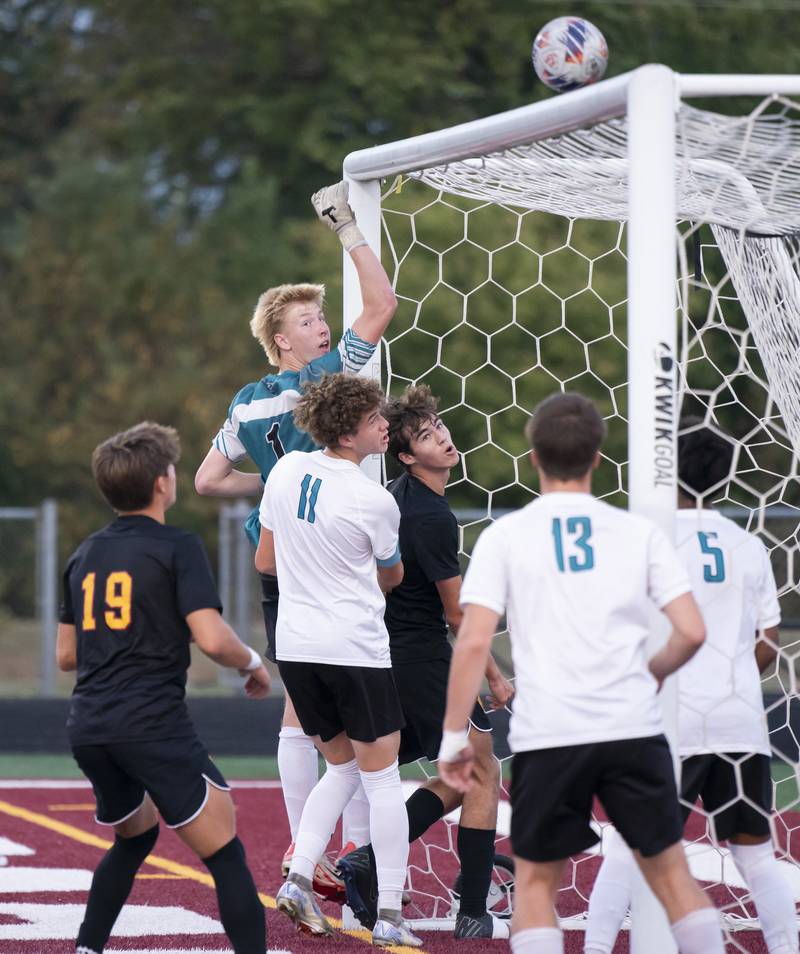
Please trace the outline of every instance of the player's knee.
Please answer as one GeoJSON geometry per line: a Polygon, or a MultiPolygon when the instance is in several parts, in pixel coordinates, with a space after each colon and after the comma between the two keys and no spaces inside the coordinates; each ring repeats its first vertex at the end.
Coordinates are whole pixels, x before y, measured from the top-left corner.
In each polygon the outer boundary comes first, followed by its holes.
{"type": "Polygon", "coordinates": [[[493,751],[491,736],[488,732],[488,744],[482,739],[479,747],[475,746],[475,774],[478,784],[484,788],[498,788],[500,781],[500,765],[493,751]]]}
{"type": "Polygon", "coordinates": [[[154,847],[159,834],[159,825],[157,824],[145,831],[132,837],[123,837],[117,833],[115,838],[114,847],[115,852],[124,853],[133,863],[141,864],[154,847]]]}

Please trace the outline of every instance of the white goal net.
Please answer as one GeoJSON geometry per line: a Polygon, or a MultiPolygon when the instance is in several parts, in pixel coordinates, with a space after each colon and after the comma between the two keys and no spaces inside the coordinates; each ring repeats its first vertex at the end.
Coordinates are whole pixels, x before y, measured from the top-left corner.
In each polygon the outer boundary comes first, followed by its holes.
{"type": "MultiPolygon", "coordinates": [[[[481,529],[507,509],[522,506],[536,493],[522,428],[535,403],[557,390],[576,390],[596,400],[610,429],[594,491],[611,503],[627,507],[632,449],[630,438],[629,179],[629,125],[625,113],[550,136],[534,135],[498,149],[457,146],[457,157],[381,173],[381,250],[400,303],[385,343],[382,372],[387,390],[396,395],[407,383],[425,381],[440,398],[442,414],[463,457],[447,491],[459,519],[464,566],[481,529]]],[[[714,496],[714,506],[763,540],[769,550],[782,604],[781,647],[777,666],[766,670],[762,684],[773,752],[774,840],[796,898],[800,902],[800,825],[796,664],[800,612],[797,526],[800,513],[800,101],[776,93],[743,100],[715,102],[720,111],[680,104],[675,116],[675,327],[678,405],[736,442],[730,478],[714,496]]],[[[692,870],[724,911],[730,931],[758,929],[753,906],[727,851],[713,843],[710,826],[699,809],[686,831],[692,870]]],[[[458,869],[454,831],[440,824],[412,851],[409,883],[417,917],[444,918],[453,913],[453,888],[458,869]]],[[[572,859],[560,894],[559,912],[566,927],[581,928],[601,849],[572,859]]],[[[508,875],[501,860],[493,896],[499,913],[508,909],[508,875]]],[[[507,805],[498,819],[498,854],[509,855],[507,805]]],[[[495,639],[497,660],[510,672],[507,635],[495,639]]],[[[744,935],[733,933],[733,943],[743,951],[744,935]]]]}

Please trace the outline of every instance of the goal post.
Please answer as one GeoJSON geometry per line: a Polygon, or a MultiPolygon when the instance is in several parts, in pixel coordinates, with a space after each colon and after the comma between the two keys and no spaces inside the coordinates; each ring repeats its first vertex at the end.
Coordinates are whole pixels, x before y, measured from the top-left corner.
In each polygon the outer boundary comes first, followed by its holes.
{"type": "MultiPolygon", "coordinates": [[[[767,521],[800,515],[797,456],[800,445],[800,275],[796,237],[800,231],[800,109],[789,97],[800,95],[800,76],[680,75],[662,65],[648,65],[596,85],[462,125],[352,153],[343,161],[353,206],[366,238],[387,264],[401,305],[384,342],[383,378],[391,391],[424,378],[443,399],[443,412],[465,458],[453,485],[465,556],[481,528],[508,506],[518,506],[534,493],[525,448],[518,442],[522,422],[538,399],[558,388],[581,390],[600,401],[610,431],[600,475],[600,495],[648,516],[672,535],[676,503],[677,428],[681,406],[700,409],[711,426],[729,427],[733,409],[747,418],[735,432],[743,448],[721,501],[763,537],[773,554],[781,592],[792,612],[797,542],[780,522],[770,531],[767,521]],[[696,109],[686,99],[745,96],[760,101],[737,116],[696,109]]],[[[664,953],[675,949],[665,923],[653,938],[653,907],[633,914],[632,950],[664,953]]],[[[353,321],[360,302],[354,269],[345,256],[345,322],[353,321]]],[[[678,690],[670,679],[664,700],[668,733],[674,739],[678,690]]],[[[420,890],[425,897],[450,887],[444,874],[420,890]]],[[[592,859],[574,865],[574,889],[584,902],[586,889],[578,875],[592,859]]],[[[437,918],[448,909],[431,901],[424,911],[437,918]]],[[[582,928],[583,912],[578,908],[565,926],[582,928]]],[[[791,676],[781,691],[792,696],[794,659],[788,659],[791,676]]],[[[663,641],[667,628],[658,618],[653,639],[663,641]]],[[[737,924],[747,922],[746,900],[737,924]]]]}

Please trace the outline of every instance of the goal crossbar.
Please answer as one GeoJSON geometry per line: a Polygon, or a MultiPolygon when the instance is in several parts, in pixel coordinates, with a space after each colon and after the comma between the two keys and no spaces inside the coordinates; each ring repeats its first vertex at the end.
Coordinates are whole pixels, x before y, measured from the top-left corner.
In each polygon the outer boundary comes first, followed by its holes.
{"type": "Polygon", "coordinates": [[[344,159],[343,168],[346,178],[357,181],[368,181],[416,171],[421,169],[505,150],[522,144],[568,133],[586,125],[624,116],[627,110],[629,89],[636,76],[656,70],[669,72],[674,84],[676,106],[681,98],[716,96],[760,96],[778,93],[789,95],[800,95],[800,76],[791,75],[751,74],[737,76],[709,74],[679,74],[660,64],[650,64],[607,80],[563,95],[448,128],[352,152],[344,159]]]}

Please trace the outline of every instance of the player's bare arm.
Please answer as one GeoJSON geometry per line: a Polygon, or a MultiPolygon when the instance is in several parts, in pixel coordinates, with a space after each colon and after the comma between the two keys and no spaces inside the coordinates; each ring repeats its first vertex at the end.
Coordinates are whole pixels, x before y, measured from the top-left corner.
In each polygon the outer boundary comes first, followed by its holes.
{"type": "Polygon", "coordinates": [[[705,641],[706,635],[705,625],[697,603],[691,593],[684,593],[668,603],[662,609],[672,625],[673,629],[667,642],[649,661],[649,669],[660,685],[665,678],[673,673],[692,658],[705,641]]]}
{"type": "Polygon", "coordinates": [[[211,447],[196,473],[194,482],[196,492],[201,495],[216,496],[252,496],[261,494],[263,485],[260,475],[236,470],[233,463],[215,448],[211,447]]]}
{"type": "Polygon", "coordinates": [[[385,594],[390,592],[402,582],[404,571],[402,561],[399,561],[390,566],[378,566],[377,571],[378,582],[382,592],[385,594]]]}
{"type": "Polygon", "coordinates": [[[447,579],[435,581],[435,585],[442,603],[444,615],[448,626],[453,632],[457,633],[463,619],[464,612],[460,604],[460,596],[462,577],[458,575],[447,579]]]}
{"type": "MultiPolygon", "coordinates": [[[[451,630],[457,633],[463,619],[464,613],[460,603],[460,597],[462,577],[458,575],[449,579],[434,581],[441,600],[446,621],[451,630]]],[[[503,675],[490,652],[488,659],[485,674],[491,696],[491,705],[496,708],[503,708],[510,702],[514,694],[514,687],[503,675]]]]}
{"type": "Polygon", "coordinates": [[[343,247],[349,254],[357,272],[362,298],[362,310],[352,325],[353,331],[362,339],[374,344],[379,342],[397,308],[397,300],[385,270],[374,251],[370,248],[356,223],[355,217],[348,203],[348,183],[341,182],[321,190],[313,195],[311,201],[321,221],[337,234],[343,247]]]}
{"type": "Polygon", "coordinates": [[[757,639],[755,649],[755,654],[757,666],[760,673],[763,673],[774,664],[779,652],[779,626],[766,627],[762,632],[757,633],[757,639]]]}
{"type": "Polygon", "coordinates": [[[260,530],[259,541],[255,556],[255,566],[259,573],[266,574],[277,575],[274,539],[272,531],[262,526],[260,530]]]}
{"type": "Polygon", "coordinates": [[[470,603],[466,608],[454,649],[448,683],[447,706],[444,719],[442,743],[438,764],[439,774],[442,780],[457,791],[466,792],[471,787],[474,752],[466,737],[470,714],[485,674],[492,640],[496,631],[499,615],[489,608],[470,603]]]}
{"type": "Polygon", "coordinates": [[[242,675],[248,676],[244,691],[252,698],[264,698],[269,693],[271,682],[270,677],[258,654],[243,643],[232,629],[224,620],[217,609],[208,608],[194,611],[185,617],[194,641],[207,656],[222,666],[238,669],[242,675]]]}
{"type": "Polygon", "coordinates": [[[56,649],[56,653],[57,663],[61,671],[73,671],[77,669],[77,642],[76,629],[74,624],[59,623],[57,630],[56,649]]]}

